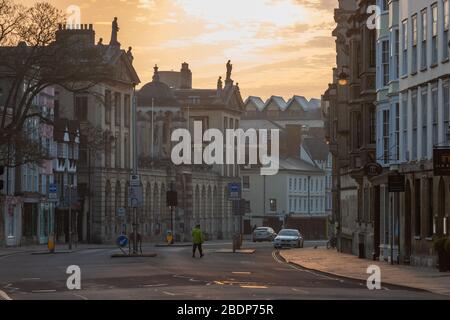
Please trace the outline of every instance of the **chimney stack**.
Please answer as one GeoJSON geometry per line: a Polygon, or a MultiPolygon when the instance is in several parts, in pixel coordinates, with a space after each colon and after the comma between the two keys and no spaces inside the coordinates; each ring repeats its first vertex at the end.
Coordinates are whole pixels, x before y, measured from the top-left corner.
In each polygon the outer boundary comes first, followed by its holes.
{"type": "Polygon", "coordinates": [[[180,71],[180,89],[192,89],[192,73],[190,69],[189,68],[189,64],[185,62],[184,62],[180,71]]]}

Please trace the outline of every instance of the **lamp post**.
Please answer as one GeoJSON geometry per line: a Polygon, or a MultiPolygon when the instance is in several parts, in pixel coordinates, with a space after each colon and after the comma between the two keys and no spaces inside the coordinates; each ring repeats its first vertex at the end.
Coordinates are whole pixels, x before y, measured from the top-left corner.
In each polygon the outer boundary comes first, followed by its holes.
{"type": "Polygon", "coordinates": [[[348,67],[344,66],[343,65],[341,73],[339,73],[338,78],[338,84],[341,86],[347,86],[349,82],[349,75],[343,69],[348,67]]]}

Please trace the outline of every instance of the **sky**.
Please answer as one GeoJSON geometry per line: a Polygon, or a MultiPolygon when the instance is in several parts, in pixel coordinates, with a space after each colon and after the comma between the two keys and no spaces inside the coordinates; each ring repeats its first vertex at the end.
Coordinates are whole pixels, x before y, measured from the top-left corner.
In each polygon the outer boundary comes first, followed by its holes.
{"type": "MultiPolygon", "coordinates": [[[[333,12],[339,0],[50,0],[49,2],[65,12],[69,6],[74,5],[80,7],[81,23],[93,23],[97,38],[103,37],[105,43],[109,43],[111,32],[111,22],[117,15],[120,29],[118,38],[125,50],[131,45],[134,56],[134,63],[143,85],[151,80],[154,65],[158,64],[160,70],[179,70],[183,62],[189,63],[193,76],[193,87],[198,88],[215,88],[219,76],[226,77],[226,62],[230,59],[233,65],[232,79],[239,84],[243,98],[253,95],[266,99],[272,95],[282,96],[287,100],[294,94],[312,98],[320,98],[332,78],[332,69],[335,64],[335,43],[331,33],[335,26],[333,12]]],[[[36,0],[15,0],[26,5],[30,5],[36,0]]]]}

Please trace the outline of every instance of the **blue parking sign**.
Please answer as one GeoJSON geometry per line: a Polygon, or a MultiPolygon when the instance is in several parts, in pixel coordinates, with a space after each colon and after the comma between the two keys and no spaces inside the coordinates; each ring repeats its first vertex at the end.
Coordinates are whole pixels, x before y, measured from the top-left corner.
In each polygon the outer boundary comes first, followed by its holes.
{"type": "Polygon", "coordinates": [[[237,200],[241,199],[241,184],[239,183],[229,183],[228,186],[228,200],[237,200]]]}

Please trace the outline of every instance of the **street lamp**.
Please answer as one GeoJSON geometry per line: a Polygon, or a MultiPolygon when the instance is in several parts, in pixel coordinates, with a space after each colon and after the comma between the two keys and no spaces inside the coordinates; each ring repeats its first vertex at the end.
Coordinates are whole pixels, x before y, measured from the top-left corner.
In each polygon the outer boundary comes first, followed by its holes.
{"type": "Polygon", "coordinates": [[[348,74],[344,71],[344,67],[342,67],[342,71],[341,72],[338,76],[338,84],[341,86],[347,86],[349,82],[348,78],[349,78],[348,74]]]}

